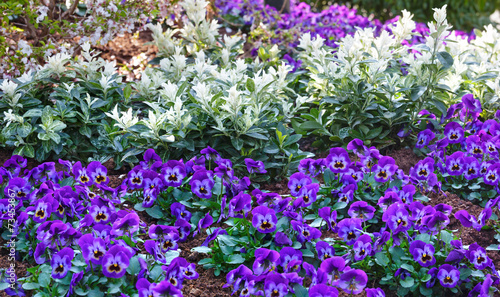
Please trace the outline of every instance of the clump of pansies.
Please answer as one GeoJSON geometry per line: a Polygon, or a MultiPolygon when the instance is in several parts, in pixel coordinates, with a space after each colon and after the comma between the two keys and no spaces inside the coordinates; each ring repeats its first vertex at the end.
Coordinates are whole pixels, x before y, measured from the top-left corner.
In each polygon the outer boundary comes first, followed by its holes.
{"type": "MultiPolygon", "coordinates": [[[[382,287],[368,288],[371,279],[384,288],[404,294],[417,291],[429,295],[447,292],[469,291],[484,296],[494,291],[490,287],[499,284],[499,274],[484,248],[477,244],[466,247],[446,229],[452,214],[466,227],[481,228],[498,207],[498,198],[492,201],[477,219],[464,211],[452,212],[452,207],[446,204],[426,205],[418,191],[439,191],[443,186],[434,172],[435,161],[431,158],[423,159],[407,176],[390,157],[381,155],[375,147],[367,148],[361,140],[355,139],[346,148],[332,148],[326,159],[302,159],[297,172],[289,177],[287,195],[263,191],[247,177],[236,177],[232,162],[223,158],[215,149],[208,147],[192,160],[169,160],[165,162],[152,150],[146,151],[143,161],[129,172],[121,184],[115,188],[110,187],[106,168],[97,161],[86,165],[59,160],[64,170],[56,171],[54,163],[45,163],[31,170],[23,170],[27,165],[25,159],[15,155],[0,168],[4,197],[16,196],[18,214],[13,233],[23,240],[24,256],[34,260],[42,274],[48,274],[50,287],[39,285],[40,273],[34,273],[17,281],[32,283],[31,287],[49,294],[68,295],[98,290],[108,283],[106,294],[113,296],[180,296],[184,281],[198,278],[194,264],[179,256],[179,243],[199,234],[206,239],[196,250],[208,254],[214,259],[229,259],[223,269],[230,267],[226,285],[242,296],[258,295],[275,297],[290,294],[308,294],[312,296],[337,296],[340,289],[349,294],[357,294],[365,290],[368,296],[385,296],[382,287]],[[158,221],[148,226],[135,209],[154,214],[154,209],[159,209],[158,221]],[[123,201],[136,201],[134,209],[124,207],[123,201]]],[[[244,161],[250,175],[265,174],[266,170],[261,162],[248,159],[244,161]]],[[[200,261],[202,265],[219,265],[208,258],[200,261]]],[[[7,205],[9,199],[1,199],[2,205],[7,205]]]]}

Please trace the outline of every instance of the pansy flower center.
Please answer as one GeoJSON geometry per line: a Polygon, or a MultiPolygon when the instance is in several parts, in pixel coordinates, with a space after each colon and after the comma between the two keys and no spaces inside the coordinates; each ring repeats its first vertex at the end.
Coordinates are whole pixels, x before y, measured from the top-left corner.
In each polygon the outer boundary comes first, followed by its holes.
{"type": "Polygon", "coordinates": [[[103,257],[103,252],[99,251],[100,250],[95,250],[94,253],[94,258],[99,259],[102,255],[103,257]]]}
{"type": "Polygon", "coordinates": [[[419,144],[423,144],[424,142],[423,137],[421,140],[420,138],[419,144]]]}
{"type": "Polygon", "coordinates": [[[279,297],[280,296],[279,291],[275,289],[274,291],[273,289],[271,296],[274,297],[279,297]]]}
{"type": "Polygon", "coordinates": [[[306,237],[308,237],[310,234],[308,230],[303,230],[302,234],[306,237]]]}
{"type": "Polygon", "coordinates": [[[468,174],[471,175],[471,174],[475,174],[475,170],[473,168],[469,168],[468,170],[468,174]]]}
{"type": "Polygon", "coordinates": [[[86,175],[82,175],[80,178],[80,181],[83,183],[85,183],[89,181],[89,179],[86,175]]]}
{"type": "Polygon", "coordinates": [[[56,273],[63,273],[64,271],[64,267],[61,263],[55,270],[56,273]]]}
{"type": "Polygon", "coordinates": [[[264,221],[261,225],[261,229],[266,230],[266,229],[270,229],[272,228],[272,224],[270,222],[266,221],[264,221]]]}
{"type": "Polygon", "coordinates": [[[421,169],[418,174],[420,176],[427,176],[427,170],[425,169],[421,169]]]}
{"type": "Polygon", "coordinates": [[[97,216],[96,217],[96,221],[106,220],[107,219],[107,215],[102,212],[99,212],[97,216]]]}
{"type": "Polygon", "coordinates": [[[42,209],[41,209],[37,211],[35,216],[41,218],[45,217],[45,211],[42,209]]]}
{"type": "Polygon", "coordinates": [[[424,263],[428,261],[432,260],[432,257],[429,255],[425,253],[424,253],[421,258],[422,262],[424,263]]]}
{"type": "Polygon", "coordinates": [[[165,249],[168,249],[173,247],[173,245],[171,241],[165,241],[163,245],[164,250],[165,249]]]}
{"type": "Polygon", "coordinates": [[[354,231],[353,233],[352,231],[348,233],[347,239],[352,240],[350,239],[355,239],[356,238],[356,234],[355,236],[354,231]]]}
{"type": "Polygon", "coordinates": [[[484,257],[480,256],[478,256],[477,259],[477,263],[480,264],[486,260],[484,257]]]}
{"type": "Polygon", "coordinates": [[[493,181],[494,180],[496,179],[496,175],[494,174],[490,174],[488,177],[488,179],[493,181]]]}
{"type": "Polygon", "coordinates": [[[340,161],[336,161],[334,165],[334,168],[339,169],[345,168],[344,167],[344,166],[343,162],[340,161]]]}
{"type": "Polygon", "coordinates": [[[140,184],[141,183],[141,179],[138,177],[136,177],[132,179],[132,183],[135,184],[140,184]]]}
{"type": "Polygon", "coordinates": [[[452,170],[456,171],[460,170],[460,168],[458,164],[456,164],[452,166],[452,170]]]}
{"type": "Polygon", "coordinates": [[[99,174],[96,178],[95,180],[97,184],[98,183],[99,184],[105,181],[106,180],[105,176],[99,174]]]}
{"type": "Polygon", "coordinates": [[[172,173],[169,177],[168,180],[171,181],[177,181],[177,179],[176,174],[172,173]]]}
{"type": "Polygon", "coordinates": [[[378,176],[385,179],[386,177],[387,179],[387,174],[385,170],[383,170],[379,172],[378,176]]]}
{"type": "Polygon", "coordinates": [[[206,191],[205,187],[201,186],[203,187],[200,187],[200,193],[205,194],[207,193],[207,189],[206,191]]]}
{"type": "Polygon", "coordinates": [[[453,281],[450,276],[447,276],[444,280],[443,282],[446,283],[451,283],[449,284],[453,283],[453,281]]]}
{"type": "Polygon", "coordinates": [[[110,265],[108,269],[110,272],[114,272],[113,271],[118,273],[119,272],[121,271],[121,267],[117,264],[116,263],[111,265],[110,265]]]}
{"type": "Polygon", "coordinates": [[[304,202],[308,203],[309,201],[309,196],[307,195],[306,194],[303,198],[304,202]]]}
{"type": "Polygon", "coordinates": [[[26,197],[26,193],[25,193],[22,191],[18,191],[17,196],[20,197],[26,197]]]}
{"type": "Polygon", "coordinates": [[[454,140],[458,139],[458,137],[456,133],[453,133],[450,137],[450,139],[454,140]]]}
{"type": "Polygon", "coordinates": [[[59,204],[58,209],[57,207],[57,211],[61,214],[63,214],[64,213],[64,209],[62,205],[63,204],[59,204]]]}
{"type": "Polygon", "coordinates": [[[481,149],[476,147],[473,151],[474,154],[481,154],[482,152],[482,150],[481,149]]]}

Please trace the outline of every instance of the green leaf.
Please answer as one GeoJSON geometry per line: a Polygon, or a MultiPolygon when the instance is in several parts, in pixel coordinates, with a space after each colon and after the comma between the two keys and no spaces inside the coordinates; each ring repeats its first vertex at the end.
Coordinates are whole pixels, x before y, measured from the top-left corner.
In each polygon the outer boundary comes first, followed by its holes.
{"type": "Polygon", "coordinates": [[[124,98],[128,100],[130,97],[132,92],[132,88],[130,84],[127,84],[125,88],[123,90],[123,94],[124,98]]]}
{"type": "Polygon", "coordinates": [[[51,275],[46,273],[41,273],[38,277],[38,282],[41,287],[46,288],[49,286],[51,279],[51,275]]]}
{"type": "Polygon", "coordinates": [[[411,89],[410,98],[413,101],[415,101],[421,97],[425,92],[427,88],[423,86],[419,86],[411,89]]]}
{"type": "Polygon", "coordinates": [[[246,82],[246,86],[247,90],[251,91],[249,92],[254,92],[255,90],[255,83],[252,78],[248,78],[246,82]]]}
{"type": "Polygon", "coordinates": [[[411,273],[415,272],[413,266],[410,265],[406,263],[405,263],[401,265],[401,269],[402,268],[410,272],[411,273]]]}
{"type": "Polygon", "coordinates": [[[19,125],[17,129],[17,131],[18,135],[22,138],[26,138],[30,133],[32,129],[32,126],[28,123],[24,123],[20,125],[19,125]]]}
{"type": "Polygon", "coordinates": [[[235,149],[239,151],[242,149],[244,143],[243,139],[239,138],[231,138],[231,142],[235,149]]]}
{"type": "Polygon", "coordinates": [[[253,132],[249,133],[244,134],[250,137],[263,140],[269,140],[269,138],[259,133],[253,132]]]}
{"type": "Polygon", "coordinates": [[[146,211],[150,216],[154,218],[159,219],[163,218],[164,216],[162,209],[157,205],[155,205],[151,208],[147,208],[146,211]]]}
{"type": "Polygon", "coordinates": [[[437,58],[443,66],[442,70],[443,69],[448,69],[453,66],[454,60],[452,56],[447,52],[443,52],[445,51],[441,52],[438,52],[437,54],[437,58]]]}
{"type": "Polygon", "coordinates": [[[308,297],[309,295],[308,290],[303,287],[303,286],[299,284],[295,284],[293,288],[294,288],[295,294],[296,297],[308,297]]]}
{"type": "Polygon", "coordinates": [[[50,126],[52,123],[53,122],[51,108],[48,106],[43,110],[42,115],[42,123],[46,126],[50,126]]]}
{"type": "Polygon", "coordinates": [[[129,266],[126,271],[130,274],[133,275],[137,275],[140,271],[141,268],[140,265],[138,258],[138,256],[135,256],[130,259],[130,263],[129,266]]]}
{"type": "Polygon", "coordinates": [[[81,134],[87,137],[87,138],[91,138],[91,130],[88,126],[84,125],[85,126],[80,127],[79,132],[81,134]]]}
{"type": "Polygon", "coordinates": [[[370,130],[367,134],[366,132],[366,136],[368,139],[372,139],[376,138],[382,131],[383,129],[382,125],[381,127],[374,129],[370,130]]]}
{"type": "Polygon", "coordinates": [[[246,261],[245,260],[240,254],[234,254],[229,257],[228,264],[240,264],[246,261]]]}
{"type": "Polygon", "coordinates": [[[305,130],[314,130],[318,129],[320,130],[324,130],[324,126],[319,123],[315,121],[307,121],[303,123],[299,126],[299,128],[305,130]]]}
{"type": "Polygon", "coordinates": [[[375,254],[375,259],[376,261],[379,265],[384,267],[388,265],[389,261],[389,259],[385,253],[386,252],[379,252],[375,254]]]}
{"type": "Polygon", "coordinates": [[[403,280],[400,280],[400,284],[405,288],[409,288],[413,286],[415,282],[413,278],[411,277],[407,277],[403,280]]]}
{"type": "Polygon", "coordinates": [[[206,246],[200,246],[193,248],[190,250],[195,252],[207,254],[213,251],[212,250],[212,249],[206,246]]]}
{"type": "Polygon", "coordinates": [[[22,286],[23,289],[28,290],[32,290],[37,289],[41,286],[37,283],[24,283],[22,286]]]}
{"type": "Polygon", "coordinates": [[[103,297],[104,295],[104,293],[100,291],[100,290],[96,288],[97,289],[94,289],[90,291],[89,292],[87,296],[90,297],[103,297]]]}

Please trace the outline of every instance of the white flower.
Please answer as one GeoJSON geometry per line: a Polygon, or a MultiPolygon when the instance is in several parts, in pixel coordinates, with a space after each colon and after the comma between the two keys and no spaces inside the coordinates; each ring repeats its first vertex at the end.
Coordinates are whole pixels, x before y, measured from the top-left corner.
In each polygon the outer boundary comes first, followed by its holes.
{"type": "Polygon", "coordinates": [[[116,105],[112,112],[113,113],[104,113],[108,116],[116,121],[115,126],[116,126],[124,130],[126,130],[138,123],[139,121],[137,117],[133,115],[133,114],[132,108],[129,108],[127,112],[121,112],[121,118],[118,112],[118,105],[116,105]]]}
{"type": "Polygon", "coordinates": [[[3,81],[4,82],[0,85],[0,89],[1,89],[3,93],[5,93],[8,97],[13,98],[16,92],[16,89],[18,85],[12,81],[11,81],[7,79],[3,81]]]}
{"type": "Polygon", "coordinates": [[[37,23],[39,23],[43,21],[47,15],[49,8],[46,6],[42,5],[37,7],[37,12],[39,15],[36,20],[37,23]]]}
{"type": "Polygon", "coordinates": [[[71,57],[71,56],[65,53],[59,53],[55,55],[50,57],[49,56],[47,63],[44,68],[48,69],[54,73],[59,74],[63,73],[66,69],[64,65],[66,64],[71,57]]]}
{"type": "Polygon", "coordinates": [[[31,82],[33,79],[34,74],[32,69],[28,70],[30,71],[25,72],[22,76],[18,78],[19,81],[24,84],[25,83],[31,82]]]}
{"type": "Polygon", "coordinates": [[[8,122],[7,123],[6,127],[8,127],[12,122],[16,122],[23,123],[24,121],[23,117],[15,114],[13,114],[13,110],[9,108],[8,112],[4,112],[4,121],[8,122]]]}
{"type": "Polygon", "coordinates": [[[434,12],[433,17],[438,25],[439,25],[443,24],[446,20],[446,10],[447,4],[446,4],[441,8],[433,8],[434,12]]]}
{"type": "Polygon", "coordinates": [[[29,56],[33,52],[29,43],[21,39],[18,42],[18,47],[22,53],[29,56]]]}
{"type": "Polygon", "coordinates": [[[167,102],[172,102],[176,99],[176,95],[178,91],[179,87],[175,84],[170,82],[171,81],[167,81],[167,83],[163,83],[162,86],[163,89],[159,91],[161,96],[166,99],[167,102]]]}

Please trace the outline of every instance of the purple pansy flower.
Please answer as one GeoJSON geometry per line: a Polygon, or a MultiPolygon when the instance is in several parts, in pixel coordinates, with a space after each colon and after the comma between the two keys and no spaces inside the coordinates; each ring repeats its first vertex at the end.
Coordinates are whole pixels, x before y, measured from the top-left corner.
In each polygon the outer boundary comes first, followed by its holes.
{"type": "Polygon", "coordinates": [[[155,283],[151,283],[145,278],[141,278],[137,281],[136,285],[136,289],[138,290],[139,297],[149,297],[154,296],[154,290],[153,290],[156,285],[155,283]]]}
{"type": "Polygon", "coordinates": [[[489,166],[486,171],[487,172],[483,175],[484,183],[485,183],[489,185],[497,186],[499,182],[500,176],[500,163],[493,163],[495,164],[489,166]]]}
{"type": "Polygon", "coordinates": [[[139,227],[140,220],[138,215],[136,215],[138,214],[134,212],[126,215],[122,218],[121,219],[117,219],[113,224],[113,228],[111,232],[111,234],[118,236],[121,236],[125,234],[131,234],[137,231],[139,227]]]}
{"type": "Polygon", "coordinates": [[[291,195],[295,196],[296,197],[300,196],[301,194],[304,190],[306,185],[311,184],[312,182],[310,177],[300,172],[296,172],[290,176],[290,179],[288,183],[288,188],[290,189],[291,195]]]}
{"type": "Polygon", "coordinates": [[[426,129],[426,130],[421,131],[418,135],[417,139],[416,148],[420,149],[423,148],[429,144],[431,140],[435,139],[435,135],[430,129],[426,129]]]}
{"type": "Polygon", "coordinates": [[[293,271],[298,271],[302,262],[302,252],[291,247],[285,247],[280,251],[279,255],[280,254],[279,264],[284,270],[288,272],[293,271]]]}
{"type": "Polygon", "coordinates": [[[214,182],[211,171],[201,170],[195,172],[190,182],[192,192],[198,196],[199,198],[208,199],[212,197],[212,189],[214,185],[214,182]]]}
{"type": "Polygon", "coordinates": [[[100,265],[103,257],[106,252],[106,245],[104,240],[100,238],[96,238],[91,234],[86,234],[79,238],[78,244],[81,248],[83,257],[87,263],[90,261],[95,264],[100,265]]]}
{"type": "Polygon", "coordinates": [[[391,177],[391,176],[395,174],[398,167],[399,166],[395,165],[395,160],[391,157],[385,156],[381,158],[380,158],[379,162],[373,166],[372,171],[375,175],[374,179],[378,182],[387,182],[391,177]]]}
{"type": "Polygon", "coordinates": [[[317,229],[309,226],[308,224],[294,220],[292,220],[291,223],[292,227],[297,233],[297,241],[303,243],[307,241],[311,241],[320,237],[321,237],[321,232],[317,229]]]}
{"type": "Polygon", "coordinates": [[[52,271],[52,277],[56,279],[60,279],[64,278],[71,268],[72,266],[71,260],[72,261],[74,257],[74,250],[68,247],[65,247],[53,256],[51,261],[52,271]]]}
{"type": "Polygon", "coordinates": [[[252,222],[253,227],[257,229],[260,233],[273,233],[276,229],[277,220],[276,216],[275,211],[265,206],[258,206],[252,210],[253,217],[252,222]]]}
{"type": "Polygon", "coordinates": [[[448,174],[453,176],[457,176],[462,174],[465,168],[465,163],[464,156],[463,152],[459,151],[458,151],[447,157],[446,162],[446,167],[448,174]]]}
{"type": "Polygon", "coordinates": [[[338,291],[336,288],[323,284],[317,284],[315,285],[310,287],[309,292],[309,297],[337,297],[338,295],[338,291]]]}
{"type": "Polygon", "coordinates": [[[358,219],[347,218],[340,221],[337,226],[338,234],[348,245],[352,245],[360,235],[361,233],[362,228],[361,226],[362,220],[358,219]]]}
{"type": "Polygon", "coordinates": [[[435,251],[434,246],[430,244],[426,244],[425,242],[418,240],[414,240],[410,245],[410,252],[413,256],[415,261],[417,261],[420,265],[424,267],[428,267],[434,265],[436,261],[434,254],[435,251]]]}
{"type": "Polygon", "coordinates": [[[418,180],[428,180],[430,174],[434,172],[434,159],[428,157],[423,160],[419,161],[415,166],[411,168],[410,173],[410,175],[418,180]]]}
{"type": "Polygon", "coordinates": [[[265,170],[265,166],[263,162],[261,161],[256,161],[250,158],[245,158],[245,160],[244,161],[247,168],[247,170],[250,174],[255,173],[257,173],[262,174],[267,173],[267,170],[265,170]]]}
{"type": "Polygon", "coordinates": [[[402,188],[398,193],[398,195],[403,203],[407,204],[411,204],[413,201],[413,195],[415,194],[416,190],[414,185],[410,184],[402,187],[402,188]]]}
{"type": "Polygon", "coordinates": [[[319,208],[318,214],[322,219],[326,221],[328,226],[329,230],[333,231],[335,229],[336,225],[337,212],[334,209],[332,212],[330,207],[324,207],[320,209],[319,208]]]}
{"type": "Polygon", "coordinates": [[[409,219],[409,215],[404,205],[399,204],[395,203],[388,207],[386,212],[383,213],[382,219],[393,232],[395,234],[406,231],[411,227],[411,222],[409,219]]]}
{"type": "Polygon", "coordinates": [[[214,220],[213,221],[213,217],[210,214],[210,212],[207,212],[205,216],[199,220],[198,224],[197,229],[193,234],[193,237],[199,232],[203,229],[204,229],[212,225],[214,220]]]}
{"type": "Polygon", "coordinates": [[[212,231],[212,233],[208,236],[207,237],[204,242],[203,242],[201,246],[208,246],[209,243],[214,240],[220,235],[226,235],[228,234],[227,231],[221,228],[216,228],[216,229],[212,231]]]}
{"type": "Polygon", "coordinates": [[[102,165],[99,161],[93,161],[88,165],[87,170],[88,171],[93,183],[97,185],[105,185],[109,183],[109,179],[107,176],[107,171],[106,167],[102,165]]]}
{"type": "Polygon", "coordinates": [[[74,291],[74,287],[83,279],[84,271],[80,271],[82,272],[72,274],[72,277],[68,291],[66,297],[73,295],[74,291]]]}
{"type": "Polygon", "coordinates": [[[471,180],[479,177],[480,175],[480,164],[478,160],[474,157],[466,157],[464,158],[465,164],[463,176],[468,180],[471,180]]]}
{"type": "Polygon", "coordinates": [[[149,149],[145,151],[143,158],[144,161],[140,161],[140,166],[145,170],[152,169],[150,170],[154,170],[156,169],[152,168],[160,165],[162,161],[160,157],[156,153],[154,149],[149,149]]]}
{"type": "Polygon", "coordinates": [[[112,278],[120,278],[124,276],[126,272],[126,270],[130,263],[130,258],[131,256],[129,251],[124,247],[119,245],[115,245],[109,249],[103,257],[102,262],[102,271],[104,276],[112,278]]]}
{"type": "Polygon", "coordinates": [[[271,250],[264,248],[260,248],[255,251],[255,259],[253,265],[253,270],[255,275],[261,275],[265,272],[275,270],[280,256],[277,251],[271,250]]]}
{"type": "Polygon", "coordinates": [[[157,296],[161,297],[165,296],[166,297],[182,297],[183,295],[180,289],[176,288],[169,280],[163,280],[154,287],[153,290],[155,294],[152,296],[157,296]]]}
{"type": "Polygon", "coordinates": [[[440,282],[442,286],[448,288],[452,288],[456,286],[460,279],[460,271],[456,268],[449,264],[444,264],[439,267],[439,270],[437,274],[437,278],[440,282]]]}
{"type": "Polygon", "coordinates": [[[300,205],[302,207],[307,207],[309,206],[316,201],[317,197],[317,193],[319,190],[319,184],[315,183],[312,183],[305,186],[301,194],[296,201],[296,203],[300,205]]]}
{"type": "Polygon", "coordinates": [[[380,288],[367,288],[365,289],[367,296],[368,297],[384,297],[386,296],[384,291],[380,288]]]}
{"type": "Polygon", "coordinates": [[[143,188],[143,183],[144,177],[143,178],[144,169],[143,171],[140,167],[139,169],[137,165],[135,168],[128,172],[127,178],[127,182],[130,189],[138,189],[143,188]]]}
{"type": "Polygon", "coordinates": [[[356,202],[352,203],[348,211],[349,216],[351,216],[351,218],[358,218],[362,220],[362,221],[366,221],[369,220],[373,218],[375,212],[375,208],[371,206],[365,201],[358,201],[356,202]]]}
{"type": "Polygon", "coordinates": [[[335,250],[331,245],[326,242],[322,241],[320,241],[316,243],[316,249],[318,256],[318,258],[322,261],[323,261],[334,256],[335,256],[335,250]]]}
{"type": "Polygon", "coordinates": [[[171,205],[171,214],[177,218],[178,219],[183,219],[187,221],[189,221],[190,220],[192,215],[191,212],[187,211],[185,206],[182,204],[178,202],[176,202],[171,205]]]}
{"type": "Polygon", "coordinates": [[[199,152],[205,156],[207,160],[212,160],[216,161],[220,158],[220,154],[214,149],[209,146],[206,146],[208,147],[203,149],[199,152]]]}
{"type": "Polygon", "coordinates": [[[371,245],[372,240],[370,236],[366,234],[363,234],[356,240],[353,246],[354,255],[354,259],[357,261],[362,261],[366,256],[371,254],[372,250],[372,243],[371,245]]]}
{"type": "Polygon", "coordinates": [[[467,94],[463,96],[462,97],[462,102],[464,106],[464,108],[471,112],[476,113],[481,113],[482,111],[481,102],[478,100],[473,98],[475,97],[471,94],[467,94]]]}
{"type": "Polygon", "coordinates": [[[8,185],[4,190],[4,197],[9,198],[15,198],[19,200],[25,200],[29,197],[31,189],[31,185],[24,179],[22,178],[16,177],[9,180],[8,185]],[[16,197],[12,197],[12,194],[16,195],[14,196],[16,197]]]}
{"type": "Polygon", "coordinates": [[[329,169],[334,173],[343,173],[347,171],[351,163],[349,156],[346,150],[342,148],[331,148],[330,150],[330,154],[328,155],[326,159],[326,163],[329,169]]]}
{"type": "Polygon", "coordinates": [[[477,158],[482,158],[484,151],[483,151],[481,139],[476,135],[469,135],[466,140],[467,152],[473,156],[477,158]]]}
{"type": "Polygon", "coordinates": [[[75,180],[85,186],[90,186],[93,184],[93,180],[91,179],[90,175],[86,169],[87,168],[82,167],[81,162],[77,161],[74,165],[72,169],[73,174],[75,178],[75,180]]]}
{"type": "Polygon", "coordinates": [[[338,283],[339,287],[343,289],[347,294],[357,294],[361,293],[366,286],[368,278],[366,273],[362,270],[358,269],[352,269],[345,272],[341,275],[338,283]]]}
{"type": "Polygon", "coordinates": [[[464,130],[462,126],[459,123],[455,122],[451,122],[446,125],[443,133],[444,133],[450,144],[459,143],[461,143],[464,139],[464,130]]]}
{"type": "Polygon", "coordinates": [[[283,276],[280,274],[274,274],[266,276],[264,284],[264,293],[266,297],[284,297],[288,292],[288,279],[283,276]]]}
{"type": "Polygon", "coordinates": [[[166,163],[162,169],[162,176],[165,186],[170,187],[170,186],[174,187],[178,187],[182,185],[183,180],[187,175],[184,164],[180,161],[171,160],[166,163]]]}
{"type": "Polygon", "coordinates": [[[241,192],[233,198],[231,200],[229,203],[229,211],[228,215],[229,217],[240,218],[246,217],[247,214],[251,209],[252,200],[250,195],[243,192],[241,192]]]}
{"type": "Polygon", "coordinates": [[[474,266],[477,269],[482,270],[488,267],[491,267],[492,264],[492,260],[487,256],[486,251],[486,250],[476,243],[473,243],[466,252],[466,255],[469,260],[474,266]]]}

